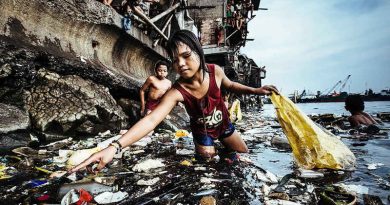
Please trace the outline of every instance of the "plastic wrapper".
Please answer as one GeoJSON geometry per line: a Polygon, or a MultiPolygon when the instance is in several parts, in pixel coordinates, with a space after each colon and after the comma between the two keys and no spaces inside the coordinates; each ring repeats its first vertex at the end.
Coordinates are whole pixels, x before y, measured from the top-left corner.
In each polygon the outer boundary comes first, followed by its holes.
{"type": "Polygon", "coordinates": [[[305,169],[324,168],[338,170],[354,170],[355,168],[356,159],[354,155],[342,141],[332,134],[322,129],[307,116],[289,99],[283,96],[273,93],[271,96],[271,100],[276,109],[277,116],[280,124],[292,148],[294,158],[298,165],[299,166],[305,169]]]}
{"type": "Polygon", "coordinates": [[[229,110],[230,118],[231,122],[237,122],[242,120],[242,114],[240,106],[240,102],[237,98],[232,104],[232,105],[229,110]]]}

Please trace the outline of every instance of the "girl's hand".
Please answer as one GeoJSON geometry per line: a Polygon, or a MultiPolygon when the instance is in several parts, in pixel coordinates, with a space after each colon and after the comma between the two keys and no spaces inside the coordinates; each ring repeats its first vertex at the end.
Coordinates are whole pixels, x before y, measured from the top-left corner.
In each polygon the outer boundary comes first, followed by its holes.
{"type": "Polygon", "coordinates": [[[69,171],[73,173],[85,167],[94,162],[98,162],[99,163],[96,169],[96,172],[100,171],[103,167],[104,168],[107,163],[111,162],[116,152],[116,148],[113,146],[108,146],[108,147],[94,154],[84,161],[69,171]]]}
{"type": "Polygon", "coordinates": [[[271,95],[273,91],[274,92],[276,92],[274,93],[279,94],[279,92],[275,86],[271,85],[266,85],[264,86],[263,86],[259,88],[256,89],[256,94],[267,95],[271,95]]]}

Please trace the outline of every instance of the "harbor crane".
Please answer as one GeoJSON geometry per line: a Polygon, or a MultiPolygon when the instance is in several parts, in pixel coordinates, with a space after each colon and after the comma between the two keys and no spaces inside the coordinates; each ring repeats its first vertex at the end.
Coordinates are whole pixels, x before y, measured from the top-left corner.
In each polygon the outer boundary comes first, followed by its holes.
{"type": "Polygon", "coordinates": [[[333,87],[328,90],[326,90],[324,91],[325,95],[329,95],[338,85],[342,83],[342,82],[340,79],[333,87]]]}
{"type": "Polygon", "coordinates": [[[330,94],[332,92],[336,93],[336,89],[339,85],[340,87],[339,92],[340,94],[345,87],[348,81],[351,76],[352,75],[348,75],[345,79],[341,81],[340,79],[333,87],[328,90],[326,90],[323,92],[325,96],[330,94]]]}
{"type": "Polygon", "coordinates": [[[339,93],[341,93],[346,85],[347,82],[351,76],[352,75],[348,75],[343,81],[343,82],[340,88],[339,93]]]}

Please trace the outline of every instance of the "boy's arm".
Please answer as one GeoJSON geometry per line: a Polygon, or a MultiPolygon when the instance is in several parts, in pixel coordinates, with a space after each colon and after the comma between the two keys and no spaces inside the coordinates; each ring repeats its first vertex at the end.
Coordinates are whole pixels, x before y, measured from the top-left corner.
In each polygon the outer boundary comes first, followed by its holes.
{"type": "Polygon", "coordinates": [[[231,92],[243,94],[253,94],[264,95],[268,95],[274,92],[278,93],[278,91],[275,86],[270,85],[266,85],[259,88],[255,88],[243,85],[239,83],[231,81],[225,74],[223,70],[218,66],[216,64],[215,68],[216,78],[217,82],[220,81],[221,88],[224,88],[231,92]]]}
{"type": "Polygon", "coordinates": [[[142,117],[144,115],[145,107],[145,93],[146,91],[152,83],[153,80],[151,76],[150,77],[149,76],[143,85],[140,90],[140,102],[141,108],[140,113],[142,117]]]}

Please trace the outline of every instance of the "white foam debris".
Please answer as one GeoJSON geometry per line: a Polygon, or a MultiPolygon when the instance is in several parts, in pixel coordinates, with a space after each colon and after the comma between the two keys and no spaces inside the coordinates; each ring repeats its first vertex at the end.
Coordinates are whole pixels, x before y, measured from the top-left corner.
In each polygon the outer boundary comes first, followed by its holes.
{"type": "Polygon", "coordinates": [[[165,165],[161,159],[149,159],[135,165],[132,169],[133,171],[140,172],[147,172],[151,169],[153,169],[161,167],[165,167],[165,165]]]}

